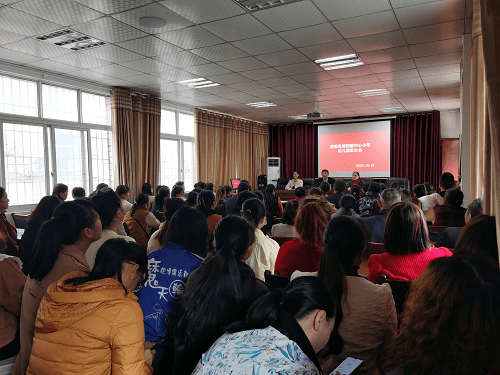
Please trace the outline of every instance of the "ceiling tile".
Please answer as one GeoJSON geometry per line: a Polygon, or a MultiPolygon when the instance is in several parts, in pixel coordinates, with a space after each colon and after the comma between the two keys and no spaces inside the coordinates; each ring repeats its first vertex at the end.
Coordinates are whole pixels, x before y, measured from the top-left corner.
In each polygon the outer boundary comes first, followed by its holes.
{"type": "Polygon", "coordinates": [[[363,52],[379,50],[403,46],[406,45],[406,42],[401,31],[394,31],[392,32],[365,36],[357,38],[349,39],[347,41],[354,50],[358,52],[363,52]]]}
{"type": "Polygon", "coordinates": [[[395,9],[396,16],[399,23],[403,29],[434,24],[443,23],[456,20],[460,20],[464,18],[465,10],[465,0],[442,0],[435,2],[395,9]]]}
{"type": "Polygon", "coordinates": [[[424,85],[430,84],[434,84],[444,82],[460,82],[460,73],[452,73],[448,74],[445,74],[437,75],[422,77],[422,82],[423,80],[424,85]]]}
{"type": "Polygon", "coordinates": [[[236,72],[252,70],[267,68],[268,65],[253,57],[249,57],[245,58],[223,61],[219,62],[218,64],[236,72]]]}
{"type": "Polygon", "coordinates": [[[355,52],[349,44],[344,40],[340,41],[324,44],[301,48],[298,50],[311,59],[314,60],[320,59],[337,56],[351,54],[355,52]]]}
{"type": "Polygon", "coordinates": [[[462,41],[462,37],[426,43],[410,45],[409,48],[413,57],[419,57],[436,55],[449,53],[456,52],[462,52],[463,48],[462,41]]]}
{"type": "Polygon", "coordinates": [[[416,78],[402,79],[390,81],[383,81],[383,84],[391,90],[390,88],[395,87],[404,87],[417,86],[420,88],[422,84],[422,81],[420,77],[416,78]]]}
{"type": "Polygon", "coordinates": [[[317,44],[322,44],[336,41],[344,39],[341,36],[329,22],[324,24],[316,25],[279,33],[279,35],[286,41],[295,47],[304,47],[317,44]]]}
{"type": "Polygon", "coordinates": [[[265,68],[267,69],[262,69],[249,71],[241,72],[240,74],[250,79],[255,80],[261,80],[273,78],[283,77],[285,75],[284,74],[273,68],[265,68]]]}
{"type": "Polygon", "coordinates": [[[242,15],[201,25],[206,30],[227,41],[234,41],[242,39],[246,39],[273,33],[272,31],[249,14],[242,15]]]}
{"type": "Polygon", "coordinates": [[[372,74],[373,75],[364,76],[341,78],[338,80],[344,85],[349,86],[363,84],[376,83],[380,83],[380,80],[376,75],[372,74]]]}
{"type": "Polygon", "coordinates": [[[403,32],[408,44],[417,44],[460,37],[464,32],[464,20],[459,20],[450,22],[427,26],[417,27],[409,29],[404,29],[403,32]]]}
{"type": "Polygon", "coordinates": [[[244,82],[248,82],[251,80],[250,79],[239,74],[235,73],[229,73],[231,74],[227,74],[218,76],[212,76],[211,79],[212,80],[221,84],[225,84],[226,85],[231,86],[231,84],[238,84],[244,82]]]}
{"type": "Polygon", "coordinates": [[[276,70],[278,70],[287,75],[297,75],[309,73],[320,72],[325,71],[315,63],[311,62],[302,62],[304,63],[293,64],[275,67],[276,70]]]}
{"type": "Polygon", "coordinates": [[[256,58],[271,66],[276,66],[302,62],[310,60],[301,53],[295,49],[294,49],[273,53],[261,55],[256,56],[256,58]]]}
{"type": "Polygon", "coordinates": [[[189,72],[179,69],[175,68],[169,70],[150,74],[159,77],[163,80],[168,81],[179,81],[197,78],[199,78],[199,76],[189,72]]]}
{"type": "Polygon", "coordinates": [[[293,85],[298,83],[294,80],[288,77],[281,77],[279,78],[275,78],[258,81],[261,83],[271,88],[275,88],[279,87],[293,85]]]}
{"type": "MultiPolygon", "coordinates": [[[[321,95],[329,89],[344,86],[340,81],[335,79],[330,79],[332,80],[322,80],[317,82],[313,82],[305,83],[303,84],[313,90],[320,90],[321,95]]],[[[302,76],[292,76],[291,78],[295,79],[296,81],[301,82],[300,77],[302,76]]],[[[332,77],[330,76],[330,78],[334,78],[332,77]]]]}
{"type": "Polygon", "coordinates": [[[278,95],[281,97],[285,97],[283,94],[271,88],[266,88],[268,89],[247,90],[241,90],[244,91],[251,95],[259,97],[268,96],[268,97],[272,95],[276,97],[278,97],[278,95]]]}
{"type": "Polygon", "coordinates": [[[100,73],[94,72],[87,70],[81,70],[79,71],[65,73],[71,76],[76,77],[87,80],[94,81],[100,81],[104,79],[108,79],[112,77],[100,73]]]}
{"type": "Polygon", "coordinates": [[[213,63],[210,64],[200,65],[188,67],[184,67],[183,70],[187,71],[194,74],[198,75],[202,77],[208,77],[226,74],[231,73],[231,71],[225,68],[213,63]]]}
{"type": "Polygon", "coordinates": [[[319,71],[321,72],[308,73],[306,74],[290,75],[293,79],[301,83],[319,83],[322,81],[334,80],[334,78],[325,71],[319,71]]]}
{"type": "Polygon", "coordinates": [[[26,65],[29,67],[33,67],[38,69],[42,69],[59,73],[65,73],[73,71],[80,70],[77,67],[60,63],[53,61],[45,59],[46,60],[40,60],[26,65]]]}
{"type": "Polygon", "coordinates": [[[146,5],[153,2],[153,0],[125,0],[113,1],[91,0],[75,0],[77,2],[106,14],[111,14],[125,11],[131,9],[146,5]]]}
{"type": "Polygon", "coordinates": [[[4,30],[0,30],[0,45],[7,44],[14,42],[19,41],[26,38],[26,36],[21,34],[15,33],[8,31],[4,30]]]}
{"type": "Polygon", "coordinates": [[[115,14],[112,17],[133,27],[151,34],[157,34],[188,27],[194,25],[193,23],[175,13],[161,5],[157,3],[153,3],[138,8],[115,14]],[[138,21],[143,17],[158,17],[163,19],[167,22],[165,26],[160,28],[153,28],[141,26],[138,21]]]}
{"type": "Polygon", "coordinates": [[[382,73],[395,71],[402,70],[407,70],[415,68],[415,62],[411,59],[407,59],[405,60],[400,60],[381,63],[375,64],[370,64],[369,66],[371,70],[375,73],[382,73]]]}
{"type": "Polygon", "coordinates": [[[5,48],[14,50],[20,52],[44,58],[48,58],[68,54],[70,54],[72,51],[68,49],[34,39],[26,39],[9,44],[2,46],[5,48]]]}
{"type": "Polygon", "coordinates": [[[328,21],[322,13],[318,10],[314,4],[308,1],[302,1],[258,11],[253,13],[253,16],[259,20],[275,32],[285,31],[318,24],[324,23],[328,21]]]}
{"type": "Polygon", "coordinates": [[[409,50],[407,46],[392,48],[368,52],[359,53],[358,56],[367,64],[372,64],[385,62],[399,60],[408,59],[412,57],[409,50]]]}
{"type": "Polygon", "coordinates": [[[236,90],[226,86],[222,85],[218,86],[216,86],[204,88],[196,89],[202,92],[214,94],[215,94],[219,95],[227,93],[236,93],[236,90]]]}
{"type": "Polygon", "coordinates": [[[399,30],[399,25],[392,10],[351,18],[332,22],[334,26],[344,38],[354,38],[374,34],[379,34],[396,30],[399,30]]]}
{"type": "Polygon", "coordinates": [[[160,79],[158,77],[146,74],[142,74],[144,75],[129,76],[125,78],[124,79],[130,82],[132,82],[141,85],[147,86],[152,84],[156,84],[160,83],[160,79]]]}
{"type": "Polygon", "coordinates": [[[125,62],[120,63],[122,66],[139,71],[143,73],[150,73],[159,72],[172,69],[171,66],[149,58],[142,59],[125,62]]]}
{"type": "Polygon", "coordinates": [[[313,1],[328,19],[333,21],[365,15],[392,9],[388,0],[379,0],[375,1],[371,0],[355,0],[343,1],[321,0],[313,0],[313,1]]]}
{"type": "Polygon", "coordinates": [[[400,79],[415,78],[419,78],[420,76],[419,71],[416,69],[411,69],[409,70],[393,71],[377,74],[377,77],[382,81],[391,81],[400,79]]]}
{"type": "Polygon", "coordinates": [[[364,66],[360,66],[349,68],[340,69],[336,70],[331,70],[327,72],[333,77],[336,78],[344,78],[360,76],[365,76],[373,74],[372,70],[367,66],[366,65],[364,66]]]}
{"type": "Polygon", "coordinates": [[[203,58],[188,51],[183,51],[183,52],[167,54],[155,57],[155,59],[169,65],[180,68],[189,66],[193,66],[207,64],[210,62],[203,58]]]}
{"type": "Polygon", "coordinates": [[[101,17],[103,14],[94,10],[90,9],[71,0],[26,0],[13,4],[11,7],[32,15],[64,26],[68,26],[89,21],[101,17]]]}
{"type": "Polygon", "coordinates": [[[249,39],[232,42],[232,44],[251,55],[257,55],[269,53],[273,52],[277,52],[294,48],[282,39],[276,34],[268,35],[249,39]]]}
{"type": "Polygon", "coordinates": [[[72,65],[82,69],[87,69],[100,66],[107,65],[110,63],[108,61],[78,52],[73,52],[69,54],[52,58],[51,60],[69,65],[72,65]]]}
{"type": "Polygon", "coordinates": [[[140,59],[145,57],[144,56],[114,45],[109,44],[103,46],[82,51],[82,53],[91,56],[97,57],[101,59],[116,63],[118,63],[140,59]]]}
{"type": "Polygon", "coordinates": [[[182,49],[169,43],[162,40],[153,36],[148,36],[121,42],[115,44],[115,45],[146,56],[151,57],[163,55],[168,54],[173,54],[182,51],[182,49]]]}
{"type": "Polygon", "coordinates": [[[240,91],[247,90],[253,90],[264,89],[268,87],[264,85],[255,81],[246,81],[248,82],[244,82],[232,84],[227,85],[227,86],[235,89],[240,91]]]}
{"type": "Polygon", "coordinates": [[[115,64],[111,64],[109,65],[103,66],[90,69],[88,70],[98,73],[104,74],[113,77],[118,78],[122,78],[131,76],[135,76],[141,73],[139,71],[125,67],[115,64]]]}
{"type": "Polygon", "coordinates": [[[236,16],[242,14],[246,14],[245,9],[232,1],[222,0],[212,0],[208,1],[190,0],[176,1],[178,0],[168,0],[166,1],[160,1],[160,4],[172,10],[178,14],[191,21],[198,24],[204,23],[236,16]]]}
{"type": "Polygon", "coordinates": [[[0,29],[9,31],[28,36],[35,36],[60,29],[62,25],[50,22],[27,14],[9,7],[0,8],[0,29]]]}
{"type": "Polygon", "coordinates": [[[420,68],[418,70],[421,76],[430,76],[443,74],[460,73],[460,64],[453,64],[451,65],[444,65],[436,66],[432,67],[420,68]]]}
{"type": "Polygon", "coordinates": [[[416,58],[414,59],[415,63],[418,68],[442,65],[446,65],[458,63],[462,60],[462,53],[449,53],[451,54],[446,54],[429,56],[416,58]]]}
{"type": "Polygon", "coordinates": [[[108,78],[110,79],[106,79],[99,81],[103,84],[110,86],[118,86],[125,87],[131,84],[129,82],[122,79],[116,78],[108,78]]]}
{"type": "Polygon", "coordinates": [[[157,37],[170,43],[182,48],[187,49],[192,49],[205,47],[217,44],[223,43],[224,41],[212,34],[198,26],[194,26],[187,28],[183,29],[160,34],[157,35],[157,37]]]}
{"type": "MultiPolygon", "coordinates": [[[[422,83],[420,79],[419,78],[417,83],[416,81],[411,81],[410,84],[405,84],[397,86],[392,86],[389,88],[388,84],[393,82],[384,82],[385,86],[388,87],[393,94],[400,94],[405,93],[418,92],[425,91],[425,88],[422,83]]],[[[395,83],[399,82],[399,80],[396,80],[395,83]]]]}
{"type": "Polygon", "coordinates": [[[110,42],[118,42],[146,36],[147,34],[126,24],[109,17],[103,17],[103,18],[72,26],[74,30],[82,32],[99,39],[110,42]]]}
{"type": "Polygon", "coordinates": [[[397,8],[413,6],[415,5],[426,4],[434,2],[439,0],[390,0],[393,7],[393,8],[397,8]]]}
{"type": "Polygon", "coordinates": [[[301,84],[296,84],[296,83],[291,85],[285,86],[278,86],[277,85],[276,90],[285,94],[287,94],[297,92],[311,91],[309,88],[301,84]]]}
{"type": "Polygon", "coordinates": [[[248,54],[235,47],[229,43],[224,43],[213,46],[197,49],[191,50],[191,52],[213,62],[236,59],[249,56],[248,54]]]}

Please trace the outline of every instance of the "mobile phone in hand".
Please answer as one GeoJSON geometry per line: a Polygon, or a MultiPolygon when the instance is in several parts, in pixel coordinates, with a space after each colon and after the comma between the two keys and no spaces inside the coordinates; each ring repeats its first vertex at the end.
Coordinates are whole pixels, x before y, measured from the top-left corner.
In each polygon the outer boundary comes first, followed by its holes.
{"type": "Polygon", "coordinates": [[[363,360],[352,357],[347,357],[341,364],[330,373],[330,375],[334,375],[338,372],[342,375],[347,375],[354,374],[355,371],[360,367],[363,362],[363,360]]]}

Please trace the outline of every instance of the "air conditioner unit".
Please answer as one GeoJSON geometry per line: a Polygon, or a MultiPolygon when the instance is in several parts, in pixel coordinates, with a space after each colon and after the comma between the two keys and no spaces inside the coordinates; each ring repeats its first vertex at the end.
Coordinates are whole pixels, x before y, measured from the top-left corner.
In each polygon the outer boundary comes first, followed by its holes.
{"type": "Polygon", "coordinates": [[[272,184],[276,186],[277,186],[277,182],[280,177],[281,159],[278,157],[267,157],[267,164],[266,162],[267,170],[267,184],[272,184]]]}

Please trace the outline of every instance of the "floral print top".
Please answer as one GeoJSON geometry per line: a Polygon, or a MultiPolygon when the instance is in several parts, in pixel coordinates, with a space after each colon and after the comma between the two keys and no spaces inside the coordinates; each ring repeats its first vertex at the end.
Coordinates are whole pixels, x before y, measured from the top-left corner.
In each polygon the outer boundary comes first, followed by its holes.
{"type": "Polygon", "coordinates": [[[307,375],[320,375],[320,372],[313,363],[300,348],[297,344],[271,326],[264,329],[250,330],[231,334],[227,333],[217,340],[203,356],[192,375],[265,375],[290,375],[294,374],[307,375]]]}

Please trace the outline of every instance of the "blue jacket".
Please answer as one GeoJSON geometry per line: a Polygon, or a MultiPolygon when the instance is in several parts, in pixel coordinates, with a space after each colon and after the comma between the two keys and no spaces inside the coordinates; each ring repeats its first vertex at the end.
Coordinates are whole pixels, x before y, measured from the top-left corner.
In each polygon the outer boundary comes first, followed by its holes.
{"type": "Polygon", "coordinates": [[[363,219],[364,221],[370,229],[371,233],[371,238],[370,242],[375,243],[384,243],[384,234],[386,217],[389,210],[387,209],[383,209],[378,214],[363,219]]]}
{"type": "Polygon", "coordinates": [[[148,254],[148,259],[149,277],[143,288],[138,294],[139,299],[138,301],[142,309],[144,317],[145,341],[159,342],[164,338],[167,327],[165,318],[173,311],[173,301],[183,293],[188,275],[199,266],[204,259],[185,250],[180,246],[174,243],[169,243],[164,247],[148,254]]]}

